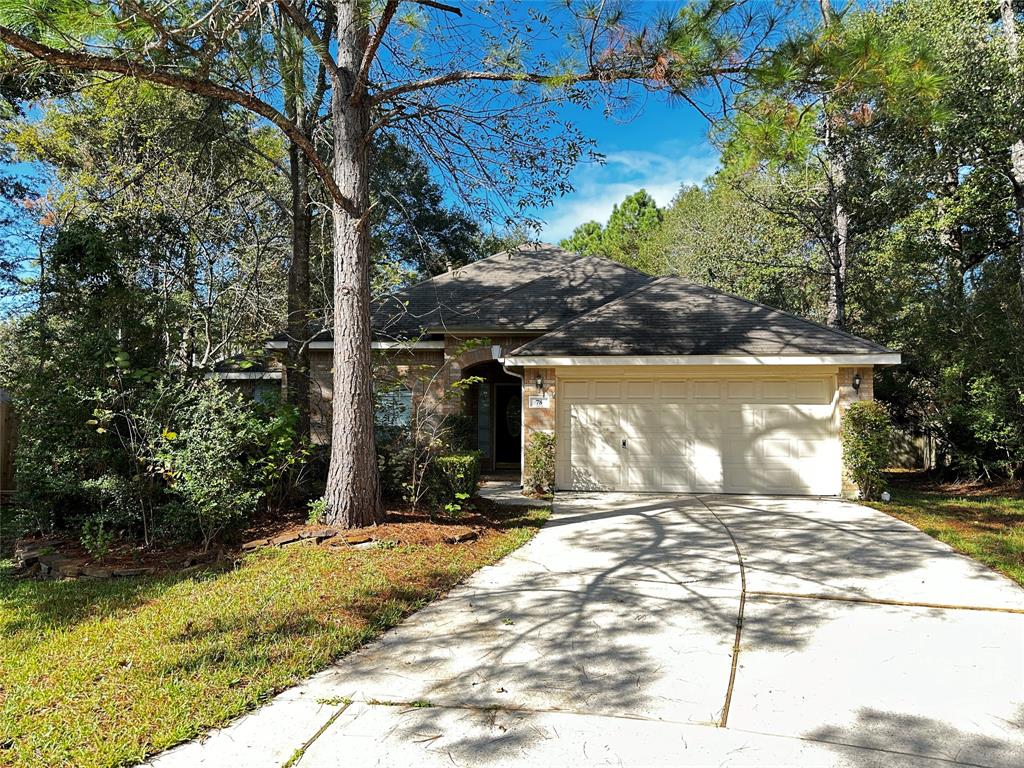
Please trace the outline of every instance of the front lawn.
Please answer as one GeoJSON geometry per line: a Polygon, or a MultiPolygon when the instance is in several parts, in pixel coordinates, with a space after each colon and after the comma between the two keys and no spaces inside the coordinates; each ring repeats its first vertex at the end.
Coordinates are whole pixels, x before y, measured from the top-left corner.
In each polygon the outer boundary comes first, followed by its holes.
{"type": "Polygon", "coordinates": [[[129,764],[230,720],[373,638],[484,565],[491,563],[528,541],[546,516],[546,510],[514,509],[476,540],[457,544],[411,544],[339,549],[305,545],[256,551],[232,570],[120,580],[51,582],[12,578],[9,563],[0,562],[0,766],[116,766],[129,764]]]}
{"type": "Polygon", "coordinates": [[[1014,488],[972,488],[931,482],[916,473],[895,473],[891,476],[893,501],[889,503],[871,502],[867,504],[907,522],[933,537],[1001,572],[1024,586],[1024,493],[1014,488]]]}

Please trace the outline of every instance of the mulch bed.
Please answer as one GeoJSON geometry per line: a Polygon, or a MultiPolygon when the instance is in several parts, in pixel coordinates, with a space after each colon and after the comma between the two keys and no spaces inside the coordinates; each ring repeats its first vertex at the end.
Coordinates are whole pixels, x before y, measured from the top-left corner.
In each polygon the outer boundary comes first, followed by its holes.
{"type": "Polygon", "coordinates": [[[932,474],[918,470],[890,472],[888,477],[894,487],[908,487],[916,491],[969,498],[1006,497],[1024,499],[1024,484],[1008,482],[990,482],[980,479],[970,481],[960,480],[945,480],[932,474]]]}
{"type": "Polygon", "coordinates": [[[131,543],[119,542],[101,561],[91,557],[74,537],[27,537],[16,542],[13,558],[17,574],[26,577],[59,578],[111,578],[187,571],[208,567],[217,563],[233,563],[243,553],[266,547],[301,545],[327,546],[331,548],[414,545],[456,545],[473,540],[504,527],[504,520],[513,510],[502,510],[483,499],[474,499],[476,511],[465,513],[457,518],[432,516],[405,506],[396,506],[386,512],[386,520],[382,525],[353,529],[341,529],[305,523],[305,510],[296,510],[278,516],[257,521],[239,535],[237,543],[203,552],[194,545],[146,548],[131,543]]]}

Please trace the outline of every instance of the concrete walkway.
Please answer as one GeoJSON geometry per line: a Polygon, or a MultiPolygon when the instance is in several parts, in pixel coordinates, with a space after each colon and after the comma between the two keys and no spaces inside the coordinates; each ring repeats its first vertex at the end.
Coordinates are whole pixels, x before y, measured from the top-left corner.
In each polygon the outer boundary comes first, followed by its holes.
{"type": "Polygon", "coordinates": [[[291,758],[302,768],[332,766],[628,765],[1017,766],[1024,764],[1024,590],[917,530],[871,509],[836,499],[607,495],[558,497],[550,521],[532,542],[423,610],[376,642],[205,740],[174,749],[153,761],[153,766],[281,766],[291,758]]]}

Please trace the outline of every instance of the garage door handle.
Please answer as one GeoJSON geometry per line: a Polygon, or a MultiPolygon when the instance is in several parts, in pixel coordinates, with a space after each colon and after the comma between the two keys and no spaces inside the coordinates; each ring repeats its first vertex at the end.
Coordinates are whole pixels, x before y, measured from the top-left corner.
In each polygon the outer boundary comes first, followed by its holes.
{"type": "Polygon", "coordinates": [[[621,442],[621,444],[623,448],[627,447],[627,442],[624,438],[621,442]]]}

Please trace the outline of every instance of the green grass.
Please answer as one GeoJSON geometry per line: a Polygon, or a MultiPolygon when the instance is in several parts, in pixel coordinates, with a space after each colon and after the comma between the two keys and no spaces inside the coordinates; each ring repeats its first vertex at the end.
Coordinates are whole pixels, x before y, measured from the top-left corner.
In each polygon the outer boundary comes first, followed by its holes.
{"type": "Polygon", "coordinates": [[[1024,587],[1024,497],[1020,493],[992,491],[957,491],[946,486],[926,483],[917,478],[906,479],[896,475],[892,489],[893,501],[889,503],[873,502],[868,505],[907,522],[958,551],[974,558],[1009,577],[1024,587]]]}
{"type": "Polygon", "coordinates": [[[544,510],[521,510],[522,516],[468,544],[335,551],[304,546],[253,553],[236,570],[122,580],[48,582],[12,579],[8,563],[0,563],[0,766],[124,766],[229,721],[374,637],[484,565],[491,563],[528,541],[547,514],[544,510]]]}

